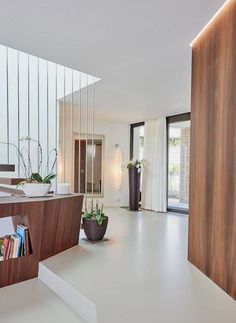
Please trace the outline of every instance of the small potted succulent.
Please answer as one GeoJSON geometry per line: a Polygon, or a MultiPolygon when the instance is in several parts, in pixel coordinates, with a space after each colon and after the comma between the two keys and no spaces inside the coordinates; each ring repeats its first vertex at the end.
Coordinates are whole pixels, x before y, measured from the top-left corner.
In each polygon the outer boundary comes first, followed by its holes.
{"type": "Polygon", "coordinates": [[[108,221],[108,217],[105,215],[103,205],[99,206],[98,202],[96,202],[96,206],[94,210],[93,205],[93,199],[91,202],[91,209],[89,212],[87,209],[87,204],[85,201],[85,210],[83,218],[83,226],[85,234],[88,240],[93,241],[99,241],[103,239],[107,229],[108,221]]]}

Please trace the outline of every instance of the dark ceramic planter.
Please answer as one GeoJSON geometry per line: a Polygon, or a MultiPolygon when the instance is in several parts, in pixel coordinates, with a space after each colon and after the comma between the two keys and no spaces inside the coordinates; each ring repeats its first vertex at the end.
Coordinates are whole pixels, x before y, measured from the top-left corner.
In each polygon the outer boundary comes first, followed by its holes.
{"type": "Polygon", "coordinates": [[[129,168],[129,204],[130,210],[136,211],[139,210],[140,192],[140,183],[141,173],[139,173],[137,168],[136,167],[133,167],[129,168]]]}
{"type": "Polygon", "coordinates": [[[108,217],[105,217],[102,224],[100,225],[97,224],[96,220],[92,220],[83,218],[83,226],[85,234],[88,240],[93,241],[98,241],[102,240],[106,232],[108,223],[108,217]]]}

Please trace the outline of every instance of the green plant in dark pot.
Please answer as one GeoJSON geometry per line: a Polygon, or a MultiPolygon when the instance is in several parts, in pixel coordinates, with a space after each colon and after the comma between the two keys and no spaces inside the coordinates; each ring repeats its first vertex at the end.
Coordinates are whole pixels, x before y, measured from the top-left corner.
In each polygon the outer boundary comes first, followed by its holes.
{"type": "Polygon", "coordinates": [[[103,239],[107,229],[108,221],[108,217],[105,215],[103,205],[100,208],[97,201],[95,210],[93,207],[93,202],[92,200],[91,206],[91,210],[89,211],[87,210],[87,206],[85,203],[85,210],[83,218],[83,226],[85,234],[88,240],[93,241],[99,241],[103,239]]]}

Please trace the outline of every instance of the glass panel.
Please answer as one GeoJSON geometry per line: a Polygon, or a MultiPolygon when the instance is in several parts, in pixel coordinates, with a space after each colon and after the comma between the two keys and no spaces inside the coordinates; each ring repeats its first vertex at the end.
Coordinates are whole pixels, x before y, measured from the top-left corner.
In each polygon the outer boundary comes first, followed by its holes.
{"type": "Polygon", "coordinates": [[[184,121],[180,122],[169,124],[168,152],[168,208],[181,209],[188,210],[189,204],[189,169],[190,147],[190,121],[184,121]]]}
{"type": "Polygon", "coordinates": [[[143,155],[144,137],[144,126],[138,126],[140,127],[135,127],[133,130],[133,158],[139,159],[143,159],[143,155]]]}

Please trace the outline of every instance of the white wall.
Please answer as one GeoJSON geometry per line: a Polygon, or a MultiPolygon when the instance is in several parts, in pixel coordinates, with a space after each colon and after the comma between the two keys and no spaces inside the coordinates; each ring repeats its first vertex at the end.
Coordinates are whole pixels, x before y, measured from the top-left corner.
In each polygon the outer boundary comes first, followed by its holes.
{"type": "Polygon", "coordinates": [[[129,125],[124,123],[109,122],[105,121],[97,120],[95,123],[95,134],[104,135],[105,137],[104,163],[104,199],[103,199],[105,206],[128,206],[128,176],[127,171],[123,172],[122,177],[122,181],[121,186],[119,190],[116,189],[114,175],[112,166],[114,162],[115,148],[115,144],[119,145],[122,151],[123,161],[127,161],[129,158],[129,125]]]}

